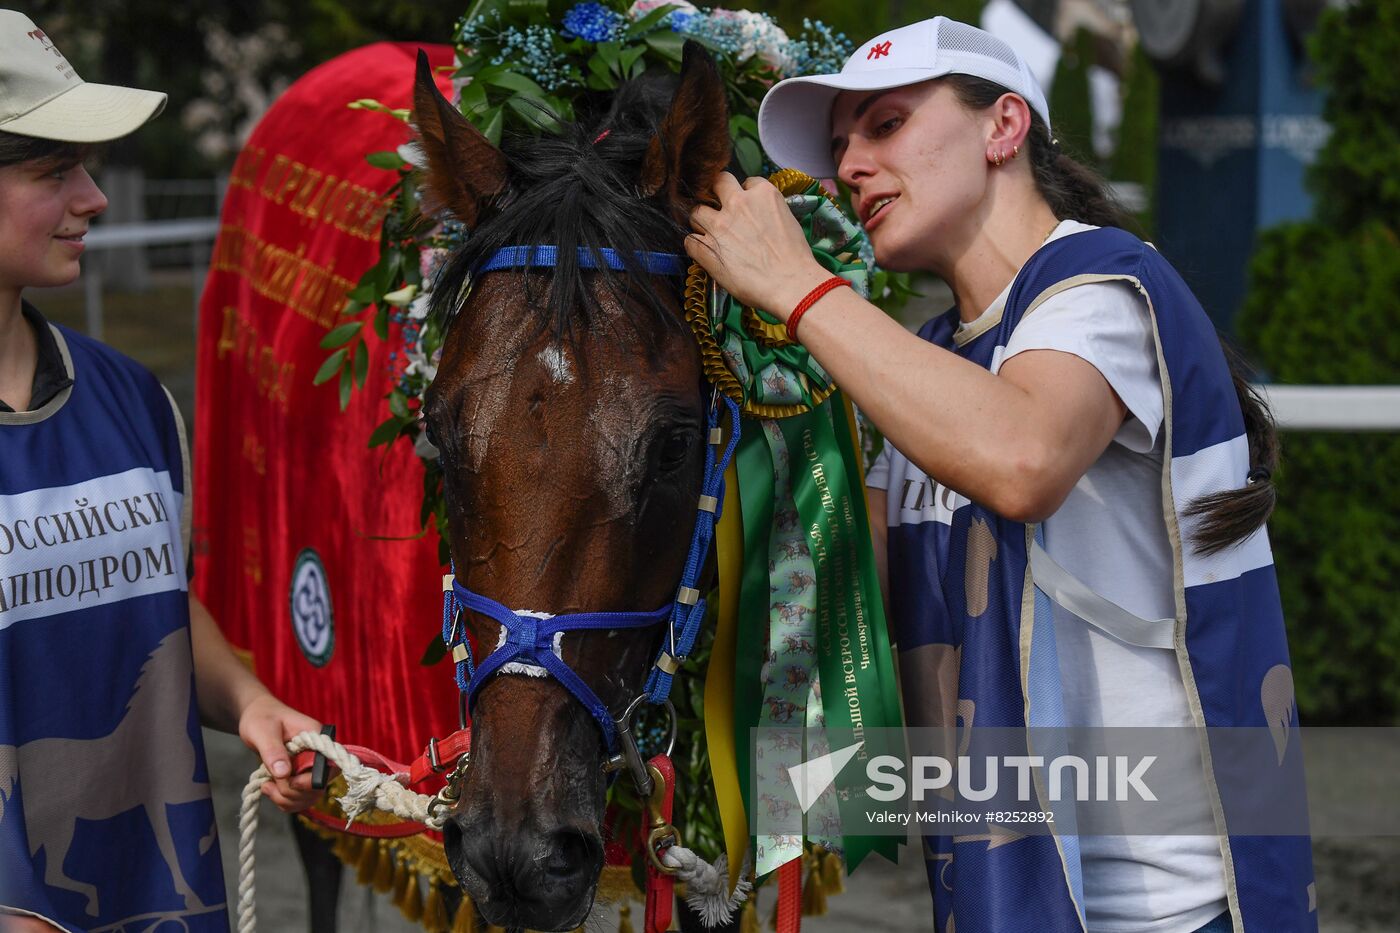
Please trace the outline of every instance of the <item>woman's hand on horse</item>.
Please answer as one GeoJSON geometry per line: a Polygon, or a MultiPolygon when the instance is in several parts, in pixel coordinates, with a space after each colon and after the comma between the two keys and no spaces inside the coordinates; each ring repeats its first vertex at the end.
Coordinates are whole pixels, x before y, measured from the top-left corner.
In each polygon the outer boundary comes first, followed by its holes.
{"type": "Polygon", "coordinates": [[[322,725],[314,719],[288,706],[268,692],[249,702],[239,719],[238,733],[243,742],[257,754],[274,778],[263,785],[262,791],[282,812],[293,813],[306,809],[320,798],[322,791],[312,790],[310,773],[291,775],[291,757],[284,744],[294,736],[305,731],[319,731],[322,725]]]}
{"type": "Polygon", "coordinates": [[[728,172],[719,174],[714,190],[720,208],[700,205],[689,215],[694,232],[685,239],[686,252],[724,289],[744,304],[759,308],[785,321],[796,304],[813,288],[831,276],[815,260],[800,228],[777,187],[761,177],[752,177],[741,184],[728,172]]]}

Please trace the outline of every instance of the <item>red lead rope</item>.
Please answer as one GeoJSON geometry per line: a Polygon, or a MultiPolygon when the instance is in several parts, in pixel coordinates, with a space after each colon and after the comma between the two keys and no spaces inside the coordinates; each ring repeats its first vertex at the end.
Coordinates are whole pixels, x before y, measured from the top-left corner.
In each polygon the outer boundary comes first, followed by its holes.
{"type": "MultiPolygon", "coordinates": [[[[470,729],[462,729],[441,740],[431,740],[422,755],[407,765],[388,758],[371,749],[356,745],[342,746],[365,765],[388,774],[408,774],[406,786],[416,785],[436,775],[450,773],[460,758],[470,752],[470,729]]],[[[407,821],[385,825],[357,823],[346,824],[343,816],[339,817],[311,808],[303,812],[305,816],[318,823],[352,835],[368,836],[380,838],[416,835],[426,830],[423,824],[407,821]]],[[[308,750],[296,754],[292,760],[292,775],[313,771],[318,752],[308,750]]]]}
{"type": "MultiPolygon", "coordinates": [[[[652,836],[653,826],[644,822],[641,832],[643,849],[647,858],[647,876],[644,933],[664,933],[671,925],[674,900],[674,876],[658,869],[656,857],[660,850],[653,848],[652,836]]],[[[653,779],[660,777],[648,808],[652,823],[659,820],[669,827],[672,818],[675,786],[675,771],[669,756],[662,754],[651,758],[648,769],[654,769],[653,779]]]]}
{"type": "Polygon", "coordinates": [[[801,924],[802,888],[802,860],[799,856],[784,864],[777,871],[778,900],[774,928],[776,933],[799,933],[801,924]]]}

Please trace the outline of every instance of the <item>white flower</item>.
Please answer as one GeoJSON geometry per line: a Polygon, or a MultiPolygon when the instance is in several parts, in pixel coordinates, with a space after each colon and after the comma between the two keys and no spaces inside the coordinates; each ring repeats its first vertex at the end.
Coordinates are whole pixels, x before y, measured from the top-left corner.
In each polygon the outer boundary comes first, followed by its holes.
{"type": "Polygon", "coordinates": [[[436,376],[437,368],[420,357],[412,358],[405,369],[404,376],[408,378],[420,374],[425,383],[431,383],[436,376]]]}
{"type": "Polygon", "coordinates": [[[669,5],[675,8],[671,11],[692,14],[699,12],[696,6],[685,0],[636,0],[628,10],[628,18],[635,21],[642,18],[652,11],[660,7],[669,5]]]}
{"type": "Polygon", "coordinates": [[[407,307],[419,292],[419,285],[410,284],[382,296],[382,301],[396,307],[407,307]]]}
{"type": "MultiPolygon", "coordinates": [[[[449,251],[443,248],[425,247],[420,250],[420,274],[424,282],[432,282],[438,270],[449,255],[449,251]]],[[[442,228],[438,226],[429,236],[436,236],[442,228]]]]}
{"type": "Polygon", "coordinates": [[[420,321],[427,318],[429,311],[431,296],[429,292],[422,292],[408,305],[408,318],[415,321],[420,321]]]}
{"type": "Polygon", "coordinates": [[[739,47],[735,55],[736,60],[742,62],[755,55],[774,67],[782,70],[791,66],[791,61],[786,53],[790,40],[786,34],[770,16],[749,10],[736,10],[714,9],[709,15],[711,20],[732,24],[738,34],[739,47]]]}

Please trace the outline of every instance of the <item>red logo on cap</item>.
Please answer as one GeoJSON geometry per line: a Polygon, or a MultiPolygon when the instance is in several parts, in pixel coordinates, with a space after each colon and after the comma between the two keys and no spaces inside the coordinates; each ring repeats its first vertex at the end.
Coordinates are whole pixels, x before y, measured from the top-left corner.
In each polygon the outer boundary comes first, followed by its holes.
{"type": "Polygon", "coordinates": [[[31,38],[39,42],[47,51],[51,51],[57,56],[62,57],[61,53],[57,50],[53,43],[41,29],[36,29],[26,34],[31,38]]]}
{"type": "Polygon", "coordinates": [[[888,56],[892,45],[892,41],[888,40],[884,42],[872,45],[867,55],[867,60],[877,59],[888,56]]]}

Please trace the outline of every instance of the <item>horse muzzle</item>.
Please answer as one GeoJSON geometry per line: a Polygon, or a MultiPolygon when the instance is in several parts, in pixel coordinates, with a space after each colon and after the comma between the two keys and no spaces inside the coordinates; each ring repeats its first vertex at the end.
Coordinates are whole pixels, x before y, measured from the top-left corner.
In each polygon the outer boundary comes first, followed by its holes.
{"type": "Polygon", "coordinates": [[[565,824],[546,830],[518,829],[512,833],[459,816],[445,824],[443,832],[448,861],[465,891],[470,895],[487,923],[509,929],[522,927],[542,931],[574,930],[581,925],[591,910],[604,859],[603,841],[597,832],[565,824]]]}

